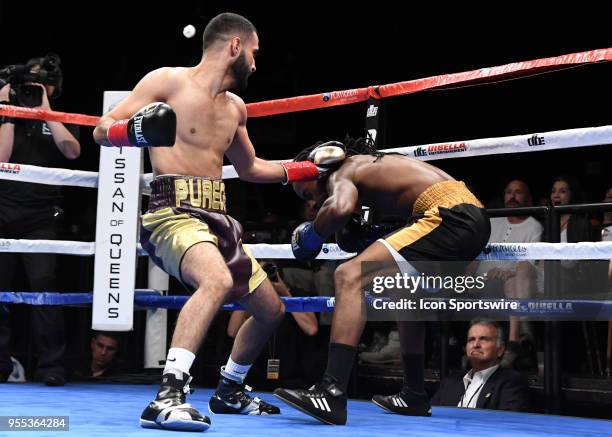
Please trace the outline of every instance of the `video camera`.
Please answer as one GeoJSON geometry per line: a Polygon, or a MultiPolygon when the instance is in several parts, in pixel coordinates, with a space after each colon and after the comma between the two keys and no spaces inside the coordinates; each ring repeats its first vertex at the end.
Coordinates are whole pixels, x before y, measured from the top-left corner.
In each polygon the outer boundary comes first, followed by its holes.
{"type": "Polygon", "coordinates": [[[49,53],[43,57],[30,59],[25,65],[10,65],[6,66],[0,70],[0,88],[4,87],[7,83],[11,83],[11,91],[9,99],[10,104],[17,106],[30,107],[40,106],[42,103],[42,88],[32,83],[38,84],[55,86],[55,90],[49,98],[57,98],[61,94],[62,80],[62,73],[59,66],[61,62],[59,56],[53,53],[49,53]],[[39,71],[33,71],[31,67],[40,66],[39,71]]]}

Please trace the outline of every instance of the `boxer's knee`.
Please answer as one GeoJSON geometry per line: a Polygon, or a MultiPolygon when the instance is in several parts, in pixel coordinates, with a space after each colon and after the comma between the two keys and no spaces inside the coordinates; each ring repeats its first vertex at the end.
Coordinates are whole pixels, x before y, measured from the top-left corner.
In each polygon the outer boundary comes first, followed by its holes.
{"type": "Polygon", "coordinates": [[[269,309],[266,314],[267,323],[274,325],[280,324],[284,317],[286,311],[284,303],[279,299],[273,303],[269,309]]]}
{"type": "Polygon", "coordinates": [[[222,301],[226,301],[228,297],[231,293],[233,288],[233,279],[231,273],[228,271],[220,271],[210,275],[208,278],[197,282],[198,284],[196,290],[193,294],[194,297],[198,296],[202,296],[208,299],[214,298],[219,299],[222,301]]]}
{"type": "Polygon", "coordinates": [[[221,295],[226,296],[231,293],[234,286],[233,278],[229,270],[226,269],[225,271],[217,272],[211,276],[210,280],[206,281],[207,283],[207,287],[213,293],[221,295]]]}
{"type": "Polygon", "coordinates": [[[355,262],[350,261],[341,265],[336,269],[335,274],[336,295],[341,294],[351,294],[360,293],[361,270],[359,264],[355,262]]]}

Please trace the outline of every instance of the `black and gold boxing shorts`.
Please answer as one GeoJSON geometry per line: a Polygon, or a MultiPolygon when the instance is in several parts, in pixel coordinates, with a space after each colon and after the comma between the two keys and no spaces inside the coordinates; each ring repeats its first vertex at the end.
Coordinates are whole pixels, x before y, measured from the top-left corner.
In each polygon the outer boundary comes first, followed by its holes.
{"type": "Polygon", "coordinates": [[[415,201],[409,225],[386,236],[380,240],[391,252],[396,260],[415,261],[470,261],[477,257],[487,244],[490,234],[490,221],[482,204],[462,181],[443,181],[428,187],[415,201]]]}
{"type": "Polygon", "coordinates": [[[183,257],[189,248],[198,243],[207,242],[217,246],[233,277],[234,287],[231,294],[233,299],[237,299],[255,290],[266,279],[266,274],[247,248],[242,243],[243,229],[239,222],[226,214],[226,198],[225,185],[222,180],[213,180],[197,177],[177,175],[162,175],[156,177],[150,184],[152,191],[148,211],[142,215],[140,238],[140,242],[155,264],[187,286],[181,276],[180,266],[183,257]]]}

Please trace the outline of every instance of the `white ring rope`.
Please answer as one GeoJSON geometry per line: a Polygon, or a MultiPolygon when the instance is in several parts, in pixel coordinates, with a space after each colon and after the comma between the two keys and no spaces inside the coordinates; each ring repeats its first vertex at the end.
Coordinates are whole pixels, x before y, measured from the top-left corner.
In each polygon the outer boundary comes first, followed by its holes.
{"type": "MultiPolygon", "coordinates": [[[[531,134],[445,143],[440,143],[382,150],[400,153],[423,160],[549,150],[612,144],[612,125],[573,129],[531,134]]],[[[513,260],[608,259],[612,258],[612,242],[583,242],[579,243],[532,243],[490,244],[487,251],[479,256],[479,260],[513,260]]],[[[0,163],[0,179],[59,185],[68,185],[94,188],[98,186],[98,172],[93,172],[8,163],[0,163]]],[[[91,256],[95,254],[95,243],[87,242],[52,240],[28,240],[0,239],[0,252],[28,252],[91,256]]],[[[255,258],[294,259],[290,244],[254,244],[249,246],[255,258]]],[[[343,252],[336,244],[326,244],[317,259],[334,260],[352,258],[354,254],[343,252]]],[[[238,176],[233,166],[223,166],[223,179],[237,178],[238,176]]],[[[153,176],[149,173],[140,176],[141,188],[145,191],[153,176]]],[[[138,255],[147,255],[138,244],[138,255]]]]}
{"type": "MultiPolygon", "coordinates": [[[[424,160],[432,160],[448,158],[481,156],[486,155],[529,152],[604,145],[612,144],[612,124],[607,126],[580,128],[512,136],[449,142],[389,149],[384,149],[385,152],[394,152],[424,160]]],[[[67,185],[87,187],[98,187],[97,181],[98,173],[9,163],[0,163],[0,179],[4,179],[55,185],[67,185]]],[[[223,166],[222,179],[238,178],[237,172],[232,165],[223,166]]],[[[152,179],[152,174],[143,174],[141,178],[141,186],[144,191],[152,179]]]]}
{"type": "MultiPolygon", "coordinates": [[[[98,188],[98,172],[74,170],[59,168],[43,167],[31,165],[0,162],[0,179],[11,180],[23,182],[38,183],[52,185],[73,186],[93,188],[98,188]]],[[[140,182],[142,187],[148,187],[154,176],[150,173],[141,175],[140,182]]]]}
{"type": "MultiPolygon", "coordinates": [[[[582,242],[578,243],[499,243],[489,244],[485,252],[481,253],[477,259],[482,260],[607,260],[612,259],[612,242],[582,242]]],[[[0,252],[52,253],[70,255],[90,256],[95,254],[95,242],[52,240],[0,239],[0,252]]],[[[294,259],[290,244],[246,244],[255,258],[294,259]]],[[[326,244],[317,259],[332,260],[352,258],[354,254],[344,252],[335,244],[326,244]]],[[[138,243],[138,254],[142,256],[147,255],[138,243]]]]}
{"type": "Polygon", "coordinates": [[[612,144],[612,126],[606,126],[571,129],[494,138],[479,139],[446,143],[436,143],[427,145],[406,147],[383,150],[387,152],[394,152],[427,161],[447,158],[480,156],[487,155],[532,152],[612,144]]]}

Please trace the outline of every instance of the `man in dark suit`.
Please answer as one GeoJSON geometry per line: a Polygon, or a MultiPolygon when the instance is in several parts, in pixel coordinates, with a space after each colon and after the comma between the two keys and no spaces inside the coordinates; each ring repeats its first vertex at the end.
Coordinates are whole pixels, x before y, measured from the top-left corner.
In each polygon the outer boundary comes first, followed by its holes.
{"type": "Polygon", "coordinates": [[[479,319],[471,322],[468,334],[466,349],[467,356],[472,368],[466,375],[449,376],[442,380],[439,388],[431,400],[432,405],[519,411],[530,411],[530,396],[526,379],[519,373],[513,370],[499,367],[499,363],[505,351],[504,331],[499,323],[483,319],[479,319]]]}

